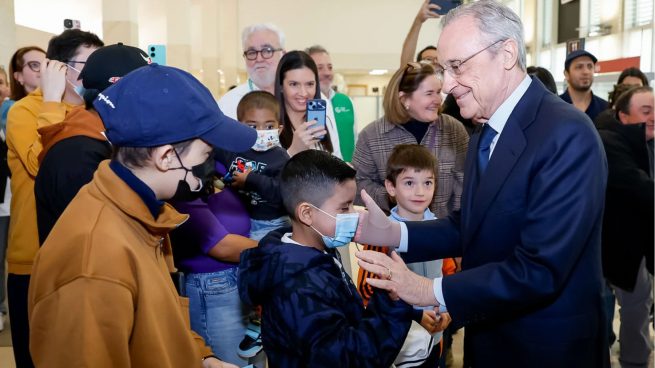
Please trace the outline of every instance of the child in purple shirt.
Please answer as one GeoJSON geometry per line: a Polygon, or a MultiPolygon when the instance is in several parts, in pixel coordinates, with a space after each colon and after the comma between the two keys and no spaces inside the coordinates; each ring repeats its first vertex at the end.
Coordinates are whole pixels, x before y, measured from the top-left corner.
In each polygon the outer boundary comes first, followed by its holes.
{"type": "MultiPolygon", "coordinates": [[[[241,251],[256,246],[256,242],[248,238],[250,231],[250,216],[236,194],[228,187],[219,192],[211,195],[205,201],[200,199],[189,202],[178,202],[172,203],[179,212],[190,214],[190,219],[171,233],[176,268],[185,274],[184,292],[189,299],[191,328],[204,338],[215,354],[225,361],[241,366],[246,365],[247,361],[237,355],[237,348],[246,331],[249,310],[241,303],[237,288],[237,268],[241,251]]],[[[222,164],[215,163],[219,175],[225,175],[226,169],[222,164]]]]}

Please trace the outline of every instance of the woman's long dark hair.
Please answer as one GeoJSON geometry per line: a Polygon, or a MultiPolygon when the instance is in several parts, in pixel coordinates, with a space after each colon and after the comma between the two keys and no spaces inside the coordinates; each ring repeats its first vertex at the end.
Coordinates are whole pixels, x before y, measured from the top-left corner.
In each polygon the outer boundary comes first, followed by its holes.
{"type": "MultiPolygon", "coordinates": [[[[283,124],[284,128],[280,135],[280,143],[287,150],[292,143],[293,135],[295,129],[286,111],[286,106],[282,87],[286,72],[307,67],[312,71],[315,77],[316,90],[313,99],[321,99],[321,94],[317,66],[311,57],[306,53],[302,51],[292,51],[285,54],[279,62],[276,73],[275,86],[275,96],[279,104],[280,110],[279,120],[283,124]]],[[[326,151],[333,152],[333,147],[331,141],[329,131],[324,139],[319,142],[326,151]]]]}

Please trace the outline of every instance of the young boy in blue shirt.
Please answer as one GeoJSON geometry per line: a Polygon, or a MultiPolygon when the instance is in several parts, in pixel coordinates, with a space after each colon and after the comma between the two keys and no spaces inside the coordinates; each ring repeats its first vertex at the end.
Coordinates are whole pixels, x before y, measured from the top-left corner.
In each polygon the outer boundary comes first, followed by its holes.
{"type": "MultiPolygon", "coordinates": [[[[391,209],[390,218],[396,221],[429,221],[437,218],[429,209],[435,193],[437,184],[437,163],[435,157],[425,147],[415,144],[402,144],[395,146],[387,162],[385,185],[388,194],[397,205],[391,209]]],[[[423,311],[423,315],[420,323],[413,323],[406,340],[398,357],[394,362],[396,366],[410,367],[436,367],[441,353],[440,343],[442,336],[442,332],[450,322],[450,316],[446,313],[437,314],[429,307],[423,311]]],[[[431,278],[442,277],[443,260],[432,260],[434,261],[407,264],[408,268],[420,275],[431,278]]],[[[373,288],[366,282],[366,278],[375,277],[371,273],[360,269],[358,280],[359,289],[365,299],[370,298],[373,294],[373,288]]],[[[365,249],[386,252],[390,248],[365,245],[365,249]]]]}
{"type": "Polygon", "coordinates": [[[378,292],[373,296],[366,309],[353,283],[345,271],[335,248],[349,244],[357,229],[358,215],[353,208],[356,190],[355,171],[344,162],[324,151],[307,150],[293,156],[284,167],[281,177],[281,187],[283,202],[290,216],[292,227],[270,233],[260,241],[259,247],[242,252],[238,278],[240,296],[246,303],[263,305],[262,334],[264,350],[270,367],[389,367],[399,352],[411,323],[413,308],[402,301],[392,301],[386,292],[378,292]]]}
{"type": "Polygon", "coordinates": [[[257,131],[257,141],[253,147],[247,151],[239,153],[235,153],[217,150],[215,158],[229,169],[225,179],[231,187],[238,190],[251,218],[251,227],[250,238],[259,242],[269,231],[290,225],[282,203],[279,185],[279,175],[284,165],[289,158],[288,152],[279,145],[279,134],[282,128],[278,120],[279,112],[279,105],[274,96],[264,91],[254,91],[247,94],[242,98],[237,107],[237,117],[240,122],[249,126],[257,131]]]}

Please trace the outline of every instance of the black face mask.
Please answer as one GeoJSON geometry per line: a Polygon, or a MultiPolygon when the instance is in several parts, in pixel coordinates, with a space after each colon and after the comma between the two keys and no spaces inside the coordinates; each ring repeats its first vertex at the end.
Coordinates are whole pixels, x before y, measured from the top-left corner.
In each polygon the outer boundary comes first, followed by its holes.
{"type": "Polygon", "coordinates": [[[217,174],[213,157],[200,164],[194,166],[189,169],[183,164],[176,150],[174,151],[182,167],[170,169],[181,169],[186,171],[183,179],[179,181],[176,191],[171,200],[176,201],[192,201],[199,198],[205,200],[209,197],[208,196],[214,193],[214,187],[213,183],[217,174]],[[189,172],[200,181],[200,187],[195,190],[191,189],[186,179],[189,172]]]}

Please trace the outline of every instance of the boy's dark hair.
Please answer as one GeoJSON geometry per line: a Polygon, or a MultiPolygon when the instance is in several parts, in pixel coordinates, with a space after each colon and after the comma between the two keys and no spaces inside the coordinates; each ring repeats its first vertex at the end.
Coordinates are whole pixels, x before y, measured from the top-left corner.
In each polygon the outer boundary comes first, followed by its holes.
{"type": "Polygon", "coordinates": [[[555,81],[551,73],[546,69],[542,67],[538,66],[529,66],[526,71],[529,75],[537,77],[544,85],[547,89],[557,95],[557,86],[555,81]]]}
{"type": "Polygon", "coordinates": [[[437,160],[434,156],[428,149],[423,146],[416,144],[402,144],[395,146],[387,162],[386,175],[386,179],[389,180],[395,187],[397,177],[403,172],[408,169],[425,170],[429,170],[433,171],[436,183],[438,176],[437,160]]]}
{"type": "Polygon", "coordinates": [[[66,30],[59,35],[52,37],[49,42],[46,54],[47,59],[55,60],[66,63],[73,60],[79,46],[94,47],[100,47],[104,46],[103,41],[95,34],[77,29],[69,29],[71,30],[66,30]]]}
{"type": "Polygon", "coordinates": [[[300,203],[307,202],[319,207],[334,193],[335,186],[349,180],[355,180],[356,171],[340,159],[324,151],[310,149],[301,152],[291,157],[284,167],[281,173],[281,194],[284,206],[291,218],[295,220],[295,210],[300,203]]]}
{"type": "Polygon", "coordinates": [[[247,111],[254,109],[265,109],[273,112],[276,119],[278,119],[280,110],[277,99],[271,94],[265,91],[253,91],[246,94],[240,101],[237,107],[237,120],[243,122],[243,118],[247,111]]]}
{"type": "MultiPolygon", "coordinates": [[[[144,167],[150,159],[153,152],[157,147],[118,147],[114,146],[112,152],[111,160],[116,160],[127,167],[140,168],[144,167]]],[[[190,146],[193,141],[193,139],[171,144],[178,154],[181,155],[190,146]]]]}

